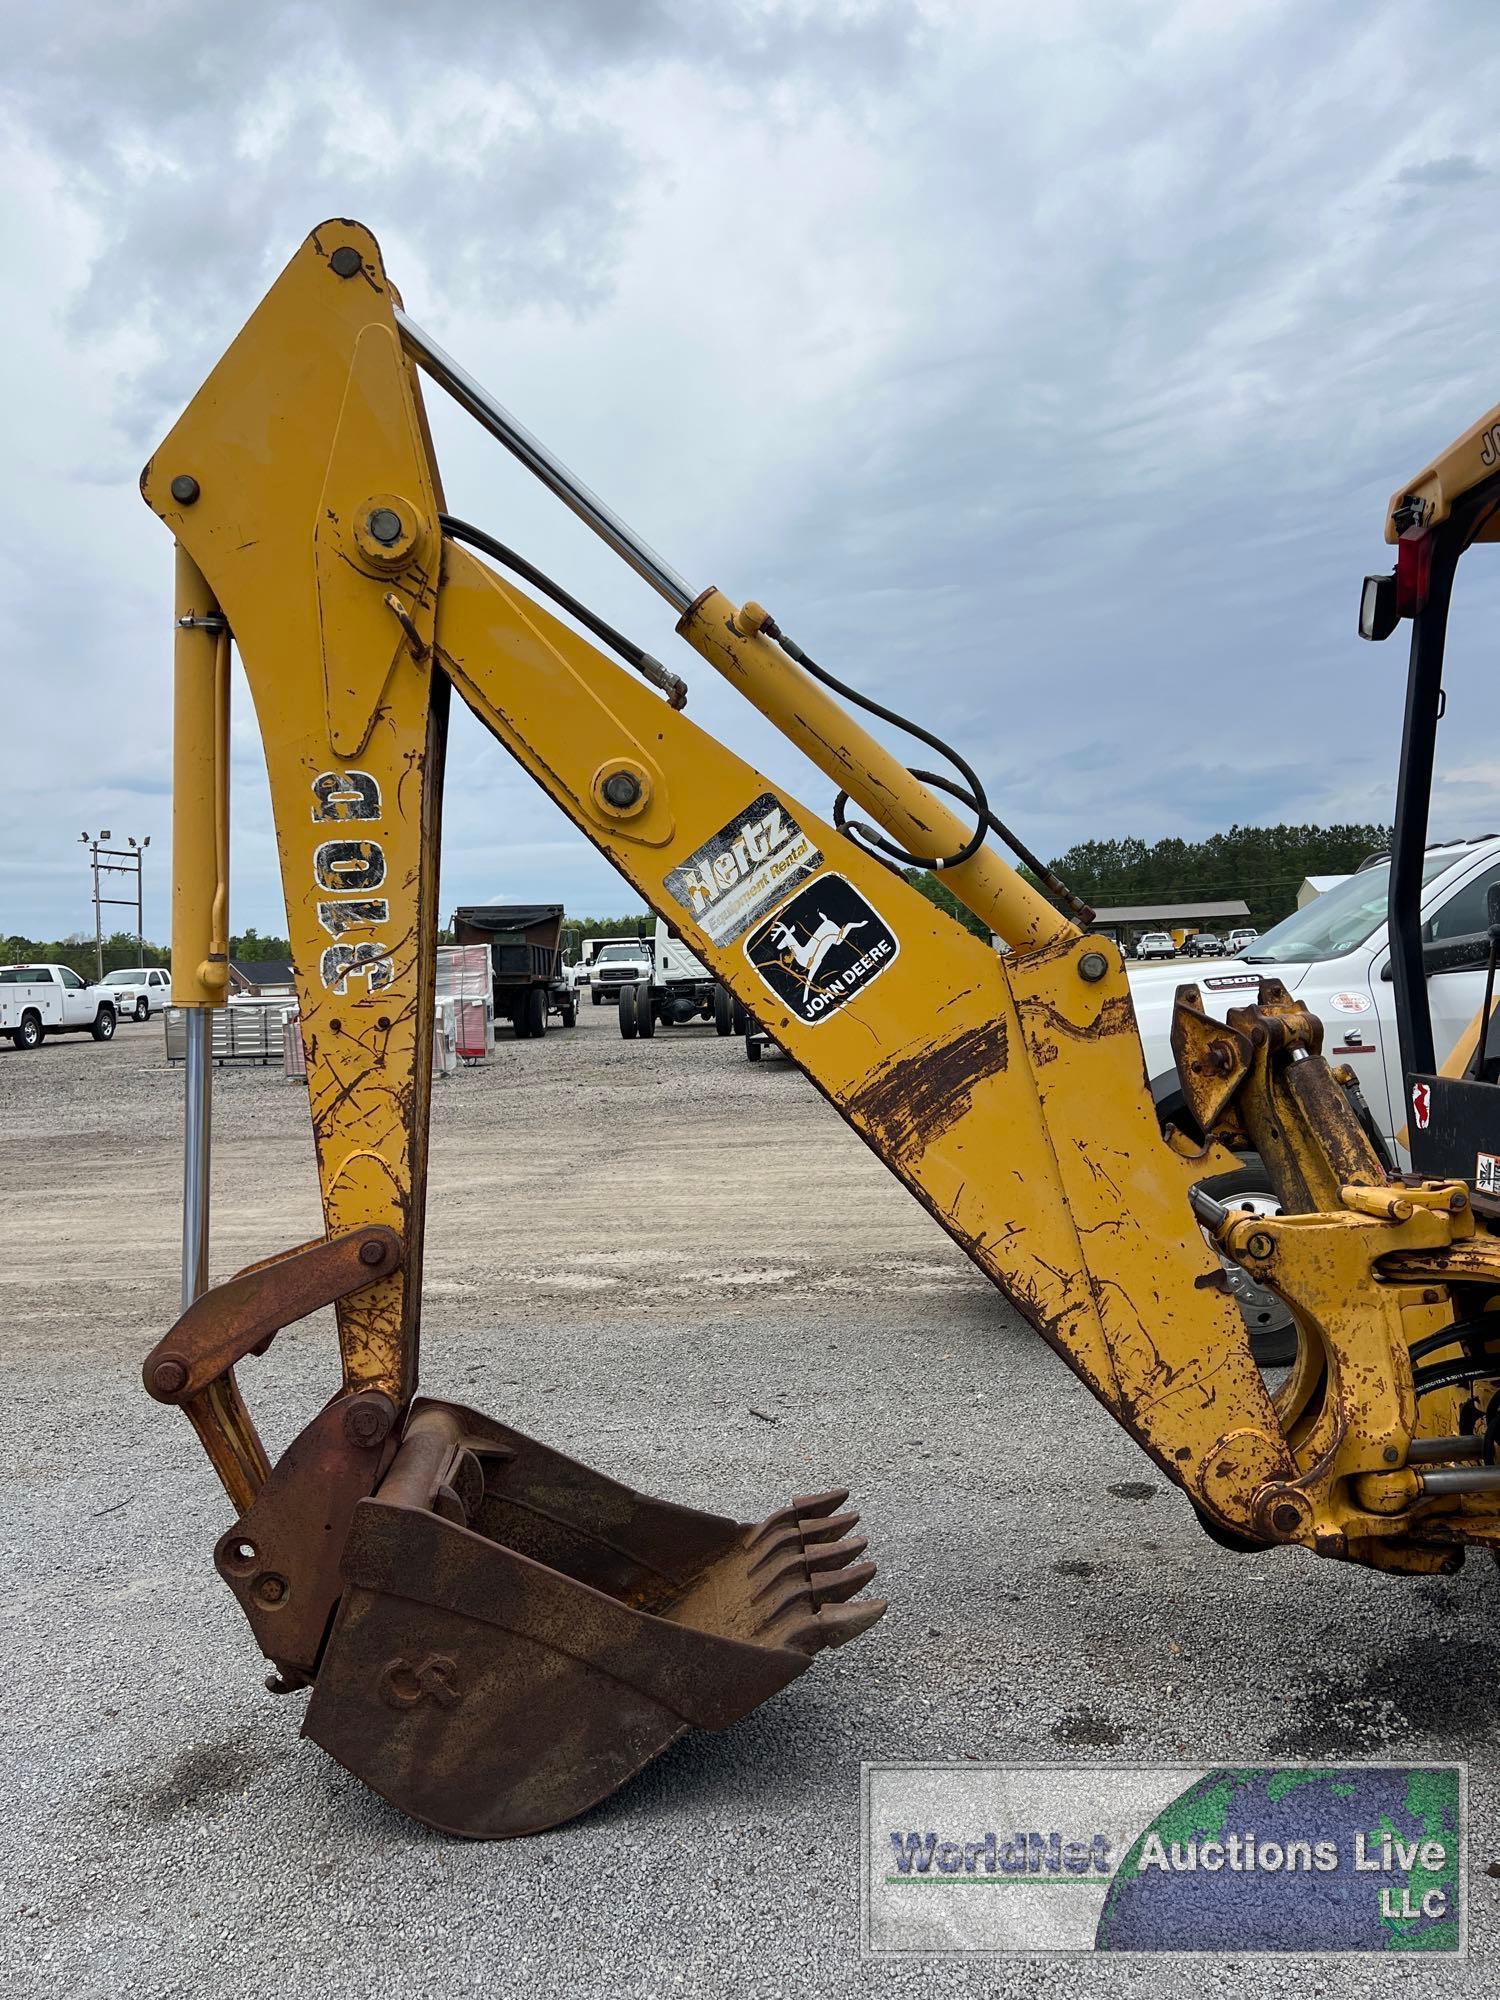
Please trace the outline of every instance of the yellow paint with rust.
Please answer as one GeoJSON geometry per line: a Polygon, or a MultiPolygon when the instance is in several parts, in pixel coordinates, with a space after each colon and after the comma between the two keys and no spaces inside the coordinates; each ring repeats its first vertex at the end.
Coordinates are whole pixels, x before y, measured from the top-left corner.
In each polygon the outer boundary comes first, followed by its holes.
{"type": "MultiPolygon", "coordinates": [[[[1500,472],[1500,404],[1485,414],[1391,497],[1387,510],[1385,538],[1392,545],[1401,539],[1402,530],[1397,513],[1414,501],[1421,510],[1421,529],[1429,530],[1446,520],[1457,502],[1500,472]]],[[[1489,511],[1476,527],[1475,541],[1500,541],[1500,509],[1489,511]]]]}
{"type": "MultiPolygon", "coordinates": [[[[1241,1319],[1187,1197],[1226,1157],[1159,1136],[1123,967],[1111,942],[1082,937],[991,850],[951,871],[954,890],[1017,948],[1003,958],[465,549],[440,542],[441,487],[413,370],[403,355],[378,246],[357,224],[338,222],[309,237],[147,468],[143,488],[227,613],[245,664],[267,757],[308,1058],[309,1096],[328,1229],[387,1222],[403,1237],[404,1269],[340,1305],[345,1382],[409,1400],[415,1386],[434,968],[437,821],[448,690],[457,692],[581,830],[765,1025],[878,1155],[1197,1503],[1240,1532],[1423,1571],[1435,1561],[1411,1520],[1425,1511],[1487,1537],[1494,1512],[1438,1503],[1361,1505],[1418,1425],[1406,1345],[1453,1316],[1445,1285],[1380,1283],[1376,1260],[1391,1251],[1440,1252],[1462,1228],[1449,1213],[1255,1218],[1274,1243],[1272,1276],[1333,1366],[1337,1396],[1323,1399],[1308,1367],[1274,1406],[1251,1359],[1241,1319]],[[717,941],[667,887],[671,873],[766,793],[822,856],[796,888],[844,877],[898,944],[847,1004],[805,1022],[762,976],[737,933],[717,941]],[[170,496],[179,472],[200,482],[190,507],[170,496]],[[611,805],[605,780],[624,771],[636,784],[611,805]]],[[[968,829],[763,635],[764,614],[709,591],[682,620],[688,640],[904,846],[932,853],[961,847],[968,829]]],[[[1323,1108],[1316,1099],[1297,1136],[1312,1170],[1323,1108]]],[[[1248,1226],[1223,1231],[1235,1254],[1252,1261],[1248,1226]]],[[[1439,1397],[1420,1420],[1451,1420],[1439,1397]]]]}
{"type": "Polygon", "coordinates": [[[414,662],[383,596],[399,591],[429,643],[435,621],[439,499],[412,372],[401,353],[378,247],[365,230],[340,222],[308,238],[153,457],[142,478],[144,495],[191,556],[227,616],[244,666],[265,751],[308,1065],[309,1097],[328,1232],[378,1220],[403,1235],[406,1268],[339,1304],[345,1386],[381,1388],[403,1403],[415,1387],[422,1210],[432,1035],[437,828],[446,684],[414,662]],[[405,496],[422,525],[412,556],[394,573],[362,556],[351,523],[368,491],[405,496]],[[353,244],[362,252],[359,274],[342,280],[329,267],[333,248],[353,244]],[[329,950],[364,954],[341,978],[324,977],[329,950]],[[185,506],[173,499],[170,482],[181,473],[198,480],[199,498],[185,506]],[[354,775],[352,798],[318,782],[354,775]],[[364,869],[331,851],[367,847],[364,869]]]}

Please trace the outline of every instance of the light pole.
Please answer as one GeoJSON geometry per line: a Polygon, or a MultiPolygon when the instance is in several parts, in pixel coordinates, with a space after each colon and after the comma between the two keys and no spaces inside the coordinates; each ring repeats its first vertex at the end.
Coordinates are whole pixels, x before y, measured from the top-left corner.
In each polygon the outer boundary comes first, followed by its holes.
{"type": "Polygon", "coordinates": [[[84,831],[80,837],[81,843],[89,847],[96,932],[96,976],[101,983],[104,976],[102,938],[102,906],[106,903],[124,907],[134,906],[137,918],[136,929],[139,960],[144,963],[143,897],[143,874],[144,852],[150,845],[150,837],[146,836],[138,842],[134,836],[126,836],[128,848],[114,849],[105,845],[113,838],[111,830],[102,828],[97,838],[84,831]],[[134,895],[118,898],[101,896],[99,879],[101,872],[135,875],[134,895]]]}

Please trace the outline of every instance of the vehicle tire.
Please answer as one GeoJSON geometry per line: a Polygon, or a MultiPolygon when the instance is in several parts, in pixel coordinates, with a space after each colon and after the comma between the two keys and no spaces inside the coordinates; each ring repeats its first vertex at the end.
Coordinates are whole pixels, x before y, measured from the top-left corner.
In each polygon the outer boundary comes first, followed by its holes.
{"type": "Polygon", "coordinates": [[[538,985],[527,990],[523,1004],[523,1013],[528,1037],[535,1038],[544,1036],[547,1030],[548,996],[546,990],[538,985]]]}
{"type": "Polygon", "coordinates": [[[134,1007],[132,1018],[138,1024],[148,1020],[150,1010],[148,1001],[143,997],[137,1000],[134,1007]]]}
{"type": "Polygon", "coordinates": [[[713,992],[713,1009],[712,1016],[717,1036],[728,1037],[734,1032],[735,1001],[729,990],[721,984],[716,983],[713,992]]]}
{"type": "Polygon", "coordinates": [[[762,1043],[759,1036],[759,1032],[751,1023],[745,1031],[745,1046],[747,1059],[753,1062],[759,1062],[762,1057],[762,1043]]]}
{"type": "MultiPolygon", "coordinates": [[[[1299,1334],[1290,1308],[1275,1294],[1257,1285],[1239,1265],[1224,1259],[1225,1272],[1249,1333],[1252,1355],[1260,1367],[1288,1365],[1296,1358],[1299,1334]]],[[[1237,1171],[1203,1182],[1203,1191],[1232,1210],[1276,1216],[1283,1212],[1266,1171],[1257,1156],[1249,1155],[1247,1165],[1237,1171]]]]}
{"type": "Polygon", "coordinates": [[[742,1036],[750,1024],[750,1017],[748,1011],[737,997],[733,1000],[732,1023],[732,1033],[737,1036],[742,1036]]]}
{"type": "Polygon", "coordinates": [[[561,1003],[559,1010],[562,1025],[566,1028],[572,1028],[576,1022],[576,1000],[569,999],[561,1003]]]}
{"type": "Polygon", "coordinates": [[[602,995],[597,991],[591,991],[591,1004],[597,1008],[602,1003],[602,995]]]}
{"type": "Polygon", "coordinates": [[[29,1011],[23,1015],[19,1026],[11,1036],[16,1048],[24,1050],[33,1050],[41,1046],[45,1038],[45,1030],[39,1016],[35,1012],[29,1011]]]}
{"type": "Polygon", "coordinates": [[[657,1024],[655,1008],[649,986],[641,982],[635,989],[636,998],[635,1009],[638,1035],[642,1038],[650,1038],[654,1036],[657,1024]]]}
{"type": "Polygon", "coordinates": [[[112,1005],[106,1004],[100,1007],[91,1029],[92,1038],[97,1042],[105,1042],[113,1039],[117,1025],[115,1011],[112,1005]]]}
{"type": "Polygon", "coordinates": [[[636,990],[634,986],[625,986],[620,989],[618,1005],[620,1034],[627,1040],[637,1038],[638,1026],[636,1007],[636,990]]]}

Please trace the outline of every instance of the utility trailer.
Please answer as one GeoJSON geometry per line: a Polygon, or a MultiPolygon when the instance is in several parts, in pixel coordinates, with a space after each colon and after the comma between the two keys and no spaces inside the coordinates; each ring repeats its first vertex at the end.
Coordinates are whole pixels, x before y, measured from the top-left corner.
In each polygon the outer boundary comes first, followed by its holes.
{"type": "Polygon", "coordinates": [[[491,949],[495,1020],[509,1020],[518,1038],[538,1037],[546,1033],[549,1016],[556,1015],[564,1027],[572,1027],[576,1020],[577,996],[562,963],[561,938],[563,905],[495,904],[460,907],[454,914],[452,925],[455,944],[488,944],[491,949]]]}

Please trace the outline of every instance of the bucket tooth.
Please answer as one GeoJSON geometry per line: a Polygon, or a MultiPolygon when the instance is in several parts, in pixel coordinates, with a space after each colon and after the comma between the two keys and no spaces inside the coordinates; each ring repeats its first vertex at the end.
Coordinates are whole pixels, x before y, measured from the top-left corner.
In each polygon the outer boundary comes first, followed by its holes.
{"type": "Polygon", "coordinates": [[[773,1635],[779,1644],[811,1655],[824,1648],[841,1646],[854,1640],[878,1622],[888,1607],[884,1600],[868,1599],[858,1603],[830,1604],[810,1617],[795,1618],[773,1635]]]}
{"type": "Polygon", "coordinates": [[[873,1562],[852,1563],[847,1567],[830,1575],[817,1575],[812,1579],[814,1596],[820,1604],[841,1603],[853,1597],[875,1578],[877,1567],[873,1562]]]}
{"type": "Polygon", "coordinates": [[[837,1541],[852,1532],[859,1522],[860,1516],[852,1511],[824,1517],[808,1519],[799,1523],[802,1540],[807,1544],[837,1541]]]}
{"type": "Polygon", "coordinates": [[[866,1538],[857,1537],[832,1547],[809,1546],[786,1554],[755,1591],[751,1601],[757,1605],[781,1600],[788,1587],[799,1588],[810,1586],[819,1598],[850,1597],[876,1574],[874,1563],[856,1563],[855,1558],[862,1554],[867,1545],[866,1538]],[[841,1579],[852,1574],[860,1579],[852,1585],[844,1586],[841,1579]]]}
{"type": "Polygon", "coordinates": [[[777,1596],[789,1582],[801,1586],[809,1581],[809,1573],[801,1546],[785,1553],[778,1564],[762,1580],[752,1572],[752,1579],[759,1583],[750,1600],[755,1604],[761,1604],[777,1596]]]}
{"type": "Polygon", "coordinates": [[[790,1551],[799,1554],[806,1544],[801,1530],[794,1521],[776,1528],[769,1536],[755,1538],[746,1548],[745,1554],[754,1557],[747,1565],[747,1575],[753,1576],[775,1564],[790,1551]]]}
{"type": "Polygon", "coordinates": [[[806,1526],[837,1511],[849,1497],[848,1489],[832,1489],[826,1492],[798,1498],[747,1530],[746,1547],[753,1547],[774,1532],[800,1525],[806,1526]]]}
{"type": "Polygon", "coordinates": [[[868,1545],[867,1537],[855,1536],[843,1541],[829,1545],[815,1545],[807,1549],[805,1557],[806,1566],[810,1572],[832,1571],[842,1568],[863,1554],[868,1545]]]}
{"type": "Polygon", "coordinates": [[[837,1541],[859,1522],[859,1515],[851,1513],[814,1520],[804,1527],[798,1522],[783,1523],[763,1539],[757,1534],[745,1551],[754,1555],[748,1573],[754,1575],[790,1551],[801,1551],[837,1541]]]}
{"type": "Polygon", "coordinates": [[[342,1560],[343,1592],[317,1674],[303,1732],[396,1806],[438,1829],[474,1837],[507,1837],[552,1828],[605,1798],[690,1728],[725,1729],[806,1670],[814,1653],[864,1632],[886,1609],[880,1600],[849,1601],[875,1577],[842,1489],[804,1497],[752,1526],[643,1496],[490,1419],[456,1405],[418,1401],[390,1468],[372,1495],[356,1504],[342,1560]]]}

